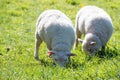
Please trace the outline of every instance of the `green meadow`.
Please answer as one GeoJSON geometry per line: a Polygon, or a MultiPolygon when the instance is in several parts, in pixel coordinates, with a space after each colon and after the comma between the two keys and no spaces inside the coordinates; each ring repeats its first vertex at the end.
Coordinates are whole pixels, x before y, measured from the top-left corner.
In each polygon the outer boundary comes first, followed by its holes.
{"type": "Polygon", "coordinates": [[[118,0],[0,0],[0,80],[120,80],[120,1],[118,0]],[[113,22],[114,28],[114,32],[109,42],[108,42],[104,56],[104,58],[102,58],[98,55],[92,56],[94,57],[89,57],[84,53],[81,50],[81,44],[79,44],[79,47],[75,50],[72,49],[71,52],[75,53],[78,55],[74,57],[71,57],[71,61],[69,62],[65,68],[63,68],[53,64],[53,61],[47,56],[47,52],[48,50],[44,42],[40,47],[39,53],[40,61],[35,60],[33,54],[34,56],[35,39],[36,21],[39,15],[44,11],[50,9],[56,9],[60,10],[64,13],[72,20],[74,26],[75,22],[75,18],[78,11],[81,7],[87,6],[88,5],[94,5],[104,9],[111,17],[113,22]]]}

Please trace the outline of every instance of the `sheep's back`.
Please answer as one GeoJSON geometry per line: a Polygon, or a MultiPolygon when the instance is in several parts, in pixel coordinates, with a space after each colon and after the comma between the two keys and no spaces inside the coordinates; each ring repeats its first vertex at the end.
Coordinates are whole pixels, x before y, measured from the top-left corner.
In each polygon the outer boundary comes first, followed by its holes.
{"type": "Polygon", "coordinates": [[[67,44],[71,46],[71,44],[75,43],[74,42],[74,38],[75,36],[71,20],[64,14],[57,10],[58,11],[54,10],[50,10],[49,12],[49,10],[41,14],[38,20],[37,25],[37,30],[38,34],[40,34],[41,39],[45,42],[46,42],[47,45],[50,50],[51,48],[51,47],[56,45],[57,43],[62,42],[67,44]]]}
{"type": "Polygon", "coordinates": [[[103,9],[93,6],[88,6],[83,8],[78,12],[77,16],[78,26],[77,26],[81,33],[85,35],[85,34],[89,33],[93,33],[97,35],[100,39],[103,44],[103,45],[108,41],[111,36],[113,31],[113,26],[112,28],[113,24],[112,26],[112,21],[110,17],[103,9]]]}

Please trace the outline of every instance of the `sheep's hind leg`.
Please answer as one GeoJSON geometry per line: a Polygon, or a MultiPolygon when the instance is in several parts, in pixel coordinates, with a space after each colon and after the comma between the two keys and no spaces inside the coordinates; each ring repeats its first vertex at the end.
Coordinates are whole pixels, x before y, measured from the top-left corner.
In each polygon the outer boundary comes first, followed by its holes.
{"type": "Polygon", "coordinates": [[[77,46],[78,48],[78,38],[81,38],[81,34],[82,35],[80,31],[76,30],[76,37],[74,47],[75,50],[77,46]]]}
{"type": "Polygon", "coordinates": [[[42,41],[36,33],[35,45],[35,47],[34,58],[38,60],[39,58],[38,53],[39,51],[39,47],[42,42],[42,41]]]}

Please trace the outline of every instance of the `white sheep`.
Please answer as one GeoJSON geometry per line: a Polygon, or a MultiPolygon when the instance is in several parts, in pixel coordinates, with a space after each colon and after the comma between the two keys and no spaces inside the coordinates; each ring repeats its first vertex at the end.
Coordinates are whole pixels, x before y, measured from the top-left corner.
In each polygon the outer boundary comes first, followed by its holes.
{"type": "Polygon", "coordinates": [[[90,53],[90,55],[96,54],[95,53],[95,52],[100,50],[100,47],[104,52],[106,44],[110,38],[113,32],[113,26],[112,21],[109,15],[102,9],[95,6],[86,6],[81,9],[80,10],[77,15],[76,18],[76,25],[75,23],[76,29],[76,36],[75,49],[78,45],[78,41],[82,43],[82,50],[88,53],[90,53]],[[84,34],[85,37],[84,40],[80,39],[82,34],[84,34]]]}
{"type": "Polygon", "coordinates": [[[65,66],[65,65],[67,62],[70,56],[74,56],[76,55],[70,52],[70,51],[75,41],[75,31],[74,31],[72,23],[70,19],[63,13],[58,10],[46,10],[48,11],[44,11],[39,17],[37,21],[36,28],[36,34],[35,32],[36,38],[36,44],[34,56],[37,60],[38,58],[38,51],[39,47],[43,40],[46,43],[47,47],[49,50],[48,54],[49,54],[54,61],[61,66],[65,66]]]}

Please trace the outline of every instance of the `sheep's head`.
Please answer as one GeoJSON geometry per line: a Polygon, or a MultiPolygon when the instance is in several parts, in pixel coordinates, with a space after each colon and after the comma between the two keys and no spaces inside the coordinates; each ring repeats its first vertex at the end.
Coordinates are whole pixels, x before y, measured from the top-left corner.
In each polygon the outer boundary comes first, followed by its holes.
{"type": "Polygon", "coordinates": [[[76,56],[76,54],[70,53],[60,52],[54,53],[56,52],[49,51],[48,54],[53,60],[55,63],[63,67],[65,66],[71,56],[76,56]]]}
{"type": "Polygon", "coordinates": [[[78,41],[82,43],[82,50],[87,53],[89,53],[90,56],[94,55],[100,48],[101,47],[101,43],[99,39],[99,38],[96,37],[96,36],[89,34],[90,35],[86,35],[84,40],[78,39],[78,41]]]}

